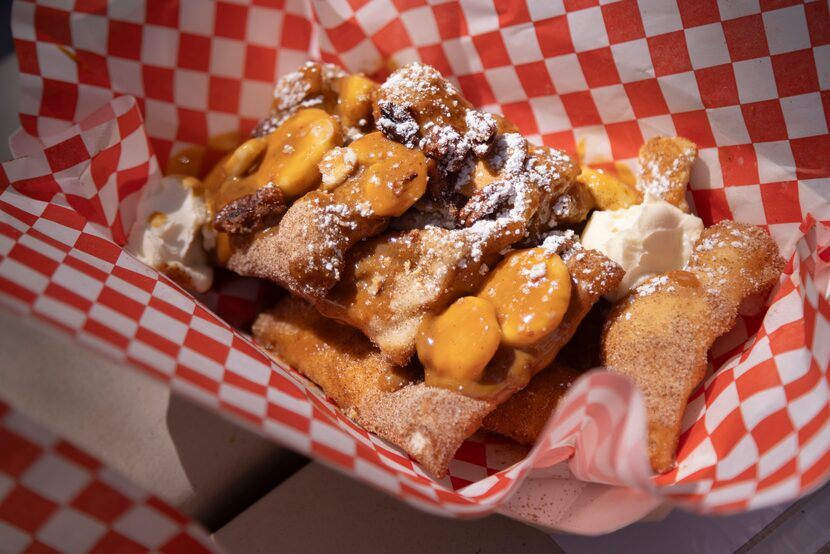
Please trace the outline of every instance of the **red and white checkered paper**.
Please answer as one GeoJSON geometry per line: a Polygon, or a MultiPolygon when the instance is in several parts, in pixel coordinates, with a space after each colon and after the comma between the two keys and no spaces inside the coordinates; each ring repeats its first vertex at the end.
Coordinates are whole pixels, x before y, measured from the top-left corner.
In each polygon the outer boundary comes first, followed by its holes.
{"type": "Polygon", "coordinates": [[[149,551],[171,553],[207,553],[216,551],[206,532],[160,499],[143,491],[78,448],[57,437],[0,401],[0,548],[4,553],[41,552],[139,553],[149,551]]]}
{"type": "Polygon", "coordinates": [[[14,4],[14,37],[22,74],[21,131],[10,140],[17,159],[4,165],[0,197],[0,300],[9,307],[56,325],[96,350],[144,369],[187,395],[246,422],[281,443],[320,460],[422,508],[445,515],[478,516],[497,510],[541,524],[577,532],[598,533],[626,524],[665,498],[703,512],[738,511],[790,500],[818,486],[830,473],[830,305],[827,300],[830,268],[830,134],[830,18],[826,2],[696,0],[692,2],[500,1],[428,3],[420,0],[346,0],[310,3],[299,0],[205,1],[44,1],[14,4]],[[696,211],[709,224],[728,217],[766,227],[790,261],[766,313],[745,319],[712,350],[714,374],[694,395],[687,411],[676,470],[655,478],[645,457],[643,403],[635,387],[620,377],[601,372],[588,373],[572,388],[535,449],[508,469],[489,438],[467,441],[453,462],[449,479],[434,481],[402,453],[350,422],[294,371],[274,363],[226,320],[242,325],[265,296],[255,282],[223,276],[215,290],[198,300],[121,250],[138,190],[177,149],[234,129],[248,130],[268,109],[274,79],[307,58],[321,58],[352,70],[382,74],[387,66],[420,59],[441,69],[477,106],[504,113],[534,139],[573,152],[584,138],[586,163],[599,166],[615,160],[633,167],[639,145],[656,134],[687,136],[701,146],[689,194],[696,211]]]}

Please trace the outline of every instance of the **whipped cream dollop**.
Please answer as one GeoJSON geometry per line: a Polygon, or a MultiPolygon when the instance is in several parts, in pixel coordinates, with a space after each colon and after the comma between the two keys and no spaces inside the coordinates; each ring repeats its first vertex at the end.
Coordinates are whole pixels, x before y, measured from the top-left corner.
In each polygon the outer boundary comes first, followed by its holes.
{"type": "Polygon", "coordinates": [[[138,259],[164,273],[184,287],[203,292],[209,289],[213,280],[213,269],[208,263],[206,251],[213,236],[209,223],[209,214],[204,199],[193,189],[200,184],[194,177],[168,176],[145,185],[138,204],[136,221],[131,230],[127,247],[138,259]]]}
{"type": "Polygon", "coordinates": [[[691,255],[694,245],[704,228],[702,220],[658,198],[647,194],[643,203],[625,209],[610,211],[595,211],[582,233],[582,243],[585,248],[598,250],[620,265],[626,272],[621,285],[606,298],[614,302],[626,295],[631,289],[653,276],[685,267],[691,255]]]}

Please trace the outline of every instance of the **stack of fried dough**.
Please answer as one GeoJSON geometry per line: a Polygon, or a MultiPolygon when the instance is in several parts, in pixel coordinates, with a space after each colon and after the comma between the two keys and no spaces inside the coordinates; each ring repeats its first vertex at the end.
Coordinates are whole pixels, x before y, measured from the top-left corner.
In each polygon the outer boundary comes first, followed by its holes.
{"type": "Polygon", "coordinates": [[[330,65],[309,63],[279,81],[271,111],[243,144],[222,160],[204,179],[203,186],[216,234],[213,262],[240,274],[270,280],[291,292],[256,320],[252,333],[259,344],[317,384],[351,419],[404,450],[437,478],[444,475],[460,443],[481,428],[532,445],[570,384],[585,370],[599,363],[634,380],[645,393],[649,419],[650,457],[656,471],[672,467],[686,401],[705,374],[707,352],[713,341],[732,327],[744,298],[769,291],[783,267],[774,242],[759,228],[728,221],[704,230],[687,268],[648,280],[613,307],[601,299],[619,286],[624,270],[601,253],[581,247],[578,233],[591,211],[638,204],[648,192],[688,211],[684,195],[697,149],[686,139],[658,137],[643,145],[640,155],[641,173],[636,187],[603,180],[561,150],[531,144],[508,119],[477,110],[432,67],[416,63],[400,68],[380,84],[330,65]]]}

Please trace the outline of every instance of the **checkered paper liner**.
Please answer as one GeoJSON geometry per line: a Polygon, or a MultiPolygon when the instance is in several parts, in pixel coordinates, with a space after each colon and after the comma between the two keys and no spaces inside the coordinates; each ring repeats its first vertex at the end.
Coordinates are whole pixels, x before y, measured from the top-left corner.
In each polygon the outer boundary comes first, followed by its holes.
{"type": "Polygon", "coordinates": [[[87,552],[102,553],[117,552],[130,553],[151,551],[170,553],[217,552],[206,532],[165,502],[143,491],[78,448],[54,435],[29,419],[0,402],[0,550],[9,554],[20,552],[87,552]]]}
{"type": "Polygon", "coordinates": [[[86,345],[170,382],[175,389],[245,422],[278,441],[431,512],[462,517],[500,511],[538,523],[581,532],[600,532],[622,524],[621,514],[645,498],[667,498],[703,512],[726,512],[759,507],[795,498],[823,482],[830,470],[829,340],[830,214],[830,134],[830,19],[826,3],[768,2],[530,2],[428,3],[417,0],[317,2],[255,0],[251,2],[75,0],[15,4],[15,43],[22,75],[21,125],[11,144],[17,159],[4,165],[0,209],[0,299],[7,306],[60,327],[86,345]],[[450,467],[450,477],[437,483],[397,450],[354,425],[294,371],[273,362],[223,319],[249,321],[263,295],[258,285],[228,277],[210,294],[197,300],[121,249],[139,189],[174,151],[231,130],[248,130],[267,110],[275,77],[309,57],[335,62],[351,70],[382,74],[388,65],[422,59],[453,79],[476,105],[508,115],[530,138],[571,151],[584,140],[586,163],[603,166],[613,161],[633,167],[639,145],[656,134],[688,136],[701,147],[691,182],[691,203],[707,225],[725,217],[765,226],[790,260],[765,314],[744,318],[712,351],[714,375],[692,396],[674,472],[652,477],[645,459],[643,401],[629,382],[604,372],[590,372],[573,386],[537,445],[523,460],[502,470],[485,438],[468,441],[450,467]],[[578,483],[606,486],[608,494],[587,508],[551,499],[572,499],[578,483]],[[565,460],[570,478],[552,476],[565,460]]]}

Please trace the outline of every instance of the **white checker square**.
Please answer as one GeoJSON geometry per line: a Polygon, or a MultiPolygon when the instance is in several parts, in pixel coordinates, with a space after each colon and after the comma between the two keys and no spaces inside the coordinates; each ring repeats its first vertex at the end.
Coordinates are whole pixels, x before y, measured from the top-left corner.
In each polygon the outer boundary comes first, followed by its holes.
{"type": "Polygon", "coordinates": [[[704,416],[705,429],[711,434],[738,406],[740,401],[737,390],[736,384],[732,382],[710,403],[704,416]]]}
{"type": "Polygon", "coordinates": [[[86,313],[69,305],[56,300],[49,296],[41,296],[37,298],[32,306],[33,311],[72,329],[79,329],[83,324],[86,319],[86,313]]]}
{"type": "Polygon", "coordinates": [[[371,73],[378,70],[381,63],[382,56],[370,39],[365,39],[349,51],[340,54],[340,58],[343,62],[343,66],[347,71],[371,73]]]}
{"type": "Polygon", "coordinates": [[[78,82],[78,63],[69,58],[64,52],[51,43],[37,42],[36,47],[40,76],[47,79],[51,79],[69,82],[78,82]]]}
{"type": "MultiPolygon", "coordinates": [[[[12,5],[12,21],[34,21],[35,3],[14,2],[12,5]]],[[[32,41],[36,40],[36,33],[33,25],[15,25],[14,34],[15,38],[19,39],[32,41]]]]}
{"type": "Polygon", "coordinates": [[[183,293],[179,289],[158,280],[155,285],[153,295],[159,299],[168,303],[187,313],[192,314],[196,306],[195,301],[190,297],[183,293]]]}
{"type": "Polygon", "coordinates": [[[308,60],[308,52],[283,48],[277,51],[277,77],[280,77],[290,72],[295,70],[306,61],[308,60]]]}
{"type": "Polygon", "coordinates": [[[768,336],[764,336],[753,344],[750,349],[746,359],[739,364],[734,370],[734,375],[736,379],[760,363],[767,360],[772,357],[772,353],[768,336]]]}
{"type": "Polygon", "coordinates": [[[305,17],[310,20],[313,16],[313,9],[311,4],[305,0],[285,0],[284,7],[285,14],[286,13],[305,17]]]}
{"type": "Polygon", "coordinates": [[[487,70],[485,76],[488,81],[497,101],[503,104],[523,100],[527,98],[523,88],[514,68],[512,66],[487,70]]]}
{"type": "MultiPolygon", "coordinates": [[[[806,444],[802,444],[798,452],[797,464],[800,470],[804,471],[812,467],[817,462],[827,453],[830,442],[830,425],[824,424],[820,429],[806,444]]],[[[824,399],[826,403],[826,395],[824,399]]]]}
{"type": "Polygon", "coordinates": [[[216,382],[220,382],[225,372],[224,365],[185,346],[180,349],[179,356],[179,362],[184,365],[216,382]]]}
{"type": "MultiPolygon", "coordinates": [[[[779,377],[784,385],[794,382],[803,377],[812,370],[810,369],[811,353],[805,347],[775,355],[775,361],[778,368],[779,377]]],[[[795,296],[789,300],[793,305],[801,301],[795,296]]]]}
{"type": "Polygon", "coordinates": [[[531,98],[529,102],[537,123],[539,132],[544,134],[556,132],[565,131],[571,128],[569,117],[559,96],[544,96],[546,97],[531,98]]]}
{"type": "Polygon", "coordinates": [[[528,2],[527,5],[532,21],[539,21],[553,17],[564,15],[566,11],[563,0],[547,0],[543,2],[528,2]]]}
{"type": "Polygon", "coordinates": [[[824,45],[813,48],[813,52],[815,64],[817,70],[819,86],[821,90],[830,90],[830,45],[824,45]]]}
{"type": "MultiPolygon", "coordinates": [[[[118,277],[110,274],[107,277],[105,281],[106,286],[142,304],[147,304],[152,296],[149,293],[118,277]]],[[[124,265],[119,263],[119,267],[124,265]]]]}
{"type": "MultiPolygon", "coordinates": [[[[22,531],[17,528],[0,521],[0,543],[9,552],[24,552],[32,541],[32,538],[29,534],[22,531]]],[[[16,3],[16,7],[22,3],[16,3]]]]}
{"type": "Polygon", "coordinates": [[[747,509],[751,510],[773,506],[787,502],[792,502],[793,499],[800,496],[801,483],[798,475],[794,475],[772,485],[766,486],[756,492],[749,500],[747,505],[747,509]]]}
{"type": "Polygon", "coordinates": [[[354,466],[354,470],[356,475],[370,482],[374,485],[380,488],[389,494],[396,495],[400,495],[400,485],[394,474],[389,472],[386,468],[381,469],[375,464],[368,462],[361,458],[356,458],[354,466]]]}
{"type": "Polygon", "coordinates": [[[103,283],[74,268],[67,265],[61,265],[56,270],[52,277],[53,281],[83,297],[91,301],[96,300],[100,292],[103,287],[103,283]]]}
{"type": "Polygon", "coordinates": [[[397,11],[392,3],[385,0],[371,0],[356,11],[355,16],[361,28],[367,36],[371,36],[384,27],[397,16],[397,11]]]}
{"type": "Polygon", "coordinates": [[[740,407],[745,424],[747,429],[751,430],[755,428],[766,418],[784,408],[787,403],[787,397],[782,387],[773,387],[768,389],[761,391],[743,400],[740,407]]]}
{"type": "Polygon", "coordinates": [[[756,153],[760,183],[767,183],[793,180],[796,178],[795,169],[795,163],[789,141],[776,141],[772,142],[755,143],[753,146],[756,153]]]}
{"type": "Polygon", "coordinates": [[[331,0],[327,2],[322,2],[315,6],[315,13],[321,25],[325,28],[332,28],[349,19],[355,13],[346,0],[331,0]]]}
{"type": "Polygon", "coordinates": [[[828,130],[826,118],[821,116],[823,112],[822,99],[818,92],[782,98],[780,102],[789,137],[791,139],[821,135],[827,134],[828,130]]]}
{"type": "Polygon", "coordinates": [[[687,72],[659,77],[657,79],[662,92],[671,113],[680,113],[688,111],[703,109],[703,105],[695,76],[693,72],[687,72]]]}
{"type": "Polygon", "coordinates": [[[496,8],[492,2],[483,2],[475,0],[462,0],[459,2],[464,14],[469,34],[473,36],[490,32],[499,29],[499,17],[496,8]]]}
{"type": "Polygon", "coordinates": [[[397,68],[408,64],[410,63],[421,61],[418,51],[414,47],[410,47],[395,52],[391,57],[391,60],[397,68]]]}
{"type": "Polygon", "coordinates": [[[638,4],[645,32],[647,36],[654,36],[676,31],[682,29],[682,22],[676,2],[667,2],[663,0],[640,0],[638,4]]]}
{"type": "Polygon", "coordinates": [[[830,325],[824,317],[817,317],[816,322],[816,327],[814,331],[813,342],[813,355],[820,367],[826,367],[830,360],[830,342],[825,338],[830,336],[830,325]]]}
{"type": "Polygon", "coordinates": [[[798,436],[794,433],[790,433],[776,445],[761,455],[758,461],[758,478],[763,479],[776,471],[786,463],[790,461],[798,450],[798,436]]]}
{"type": "Polygon", "coordinates": [[[729,63],[730,57],[722,27],[719,22],[686,29],[685,33],[689,54],[693,68],[698,69],[729,63]]]}
{"type": "MultiPolygon", "coordinates": [[[[103,106],[109,103],[115,97],[112,89],[79,83],[78,85],[78,94],[79,98],[84,98],[84,101],[79,103],[74,117],[78,122],[91,115],[103,106]]],[[[86,143],[87,137],[86,135],[82,137],[86,143]]]]}
{"type": "Polygon", "coordinates": [[[247,80],[243,80],[241,84],[239,105],[241,116],[259,120],[267,110],[273,98],[273,85],[267,83],[247,80]]]}
{"type": "Polygon", "coordinates": [[[244,73],[245,61],[245,44],[240,41],[224,38],[214,37],[212,40],[212,53],[209,63],[209,67],[211,74],[224,77],[241,79],[244,73]]]}
{"type": "Polygon", "coordinates": [[[49,279],[45,276],[29,267],[22,264],[11,258],[6,258],[0,261],[0,276],[1,276],[19,285],[25,289],[33,292],[40,295],[49,283],[49,279]]]}
{"type": "Polygon", "coordinates": [[[136,23],[144,23],[145,7],[143,3],[137,2],[117,2],[107,6],[107,15],[109,19],[114,20],[136,23]]]}
{"type": "Polygon", "coordinates": [[[669,114],[642,118],[637,120],[641,132],[645,141],[647,141],[657,136],[673,136],[677,135],[676,129],[673,120],[669,114]]]}
{"type": "Polygon", "coordinates": [[[557,93],[562,94],[587,90],[588,86],[580,64],[575,54],[564,55],[546,59],[545,64],[553,82],[557,93]]]}
{"type": "Polygon", "coordinates": [[[143,97],[145,93],[143,83],[143,74],[141,64],[135,61],[109,56],[106,59],[113,90],[117,92],[127,93],[133,95],[143,97]]]}
{"type": "MultiPolygon", "coordinates": [[[[90,14],[83,14],[73,11],[70,15],[70,27],[72,36],[73,46],[77,49],[91,52],[102,55],[107,55],[107,42],[100,38],[107,35],[108,21],[106,17],[90,14]]],[[[14,33],[18,34],[23,26],[17,26],[14,33]]],[[[15,10],[20,6],[16,5],[15,10]]]]}
{"type": "Polygon", "coordinates": [[[204,73],[200,72],[182,69],[178,69],[174,74],[174,102],[178,106],[199,111],[206,111],[208,106],[208,75],[204,73]]]}
{"type": "Polygon", "coordinates": [[[177,63],[178,39],[178,33],[176,30],[160,26],[147,24],[143,27],[143,31],[141,49],[141,61],[146,64],[168,68],[175,68],[177,63]]]}
{"type": "Polygon", "coordinates": [[[50,432],[45,428],[35,423],[27,417],[15,411],[10,411],[5,417],[3,423],[6,428],[15,433],[24,436],[28,441],[32,442],[45,449],[51,448],[57,441],[57,437],[50,432]]]}
{"type": "Polygon", "coordinates": [[[718,6],[721,19],[724,21],[758,13],[760,12],[759,0],[718,0],[718,6]]]}
{"type": "Polygon", "coordinates": [[[733,69],[739,94],[741,104],[761,101],[776,98],[778,94],[770,58],[766,57],[734,62],[733,69]]]}
{"type": "Polygon", "coordinates": [[[40,457],[26,471],[22,476],[21,483],[42,496],[60,504],[65,504],[71,502],[91,480],[90,472],[50,453],[46,453],[40,457]]]}
{"type": "Polygon", "coordinates": [[[215,3],[211,2],[206,3],[202,0],[180,0],[179,17],[179,29],[182,31],[211,37],[214,33],[215,3]]]}
{"type": "Polygon", "coordinates": [[[567,18],[570,29],[578,31],[571,34],[575,51],[578,52],[588,51],[608,46],[609,42],[602,13],[599,7],[589,8],[567,13],[567,18]]]}
{"type": "Polygon", "coordinates": [[[89,318],[105,325],[125,337],[133,337],[139,325],[131,318],[127,317],[104,305],[96,303],[91,308],[89,312],[89,318]]]}
{"type": "MultiPolygon", "coordinates": [[[[698,152],[698,159],[693,163],[690,181],[692,184],[693,189],[714,189],[723,188],[723,175],[721,169],[717,148],[701,148],[698,152]]],[[[670,136],[677,133],[661,133],[670,136]]]]}
{"type": "MultiPolygon", "coordinates": [[[[275,9],[255,6],[248,7],[248,18],[245,37],[247,42],[252,44],[276,47],[280,45],[281,33],[283,26],[282,17],[282,13],[275,9]]],[[[225,54],[221,52],[220,56],[225,54]]]]}
{"type": "Polygon", "coordinates": [[[138,340],[132,340],[127,347],[127,355],[137,360],[154,368],[163,374],[170,375],[174,373],[176,365],[176,360],[165,353],[152,347],[138,340]]]}
{"type": "Polygon", "coordinates": [[[188,327],[179,321],[159,311],[152,307],[148,306],[144,311],[139,322],[141,326],[178,344],[183,343],[188,327]]]}
{"type": "Polygon", "coordinates": [[[510,59],[513,64],[521,64],[535,62],[543,59],[543,57],[535,30],[531,22],[526,24],[511,26],[501,30],[502,38],[508,52],[510,59]]]}
{"type": "Polygon", "coordinates": [[[764,12],[763,17],[765,32],[770,54],[774,55],[804,49],[810,47],[810,38],[803,5],[796,5],[776,10],[764,12]]]}
{"type": "Polygon", "coordinates": [[[106,532],[106,526],[84,514],[68,507],[58,511],[54,516],[49,519],[37,533],[37,537],[39,541],[62,552],[89,552],[106,532]]]}
{"type": "Polygon", "coordinates": [[[431,8],[427,6],[417,8],[407,11],[400,15],[403,24],[407,31],[412,42],[417,46],[423,46],[436,44],[441,41],[431,8]]]}
{"type": "Polygon", "coordinates": [[[356,452],[356,446],[349,436],[345,434],[342,430],[315,419],[311,421],[309,434],[314,441],[325,445],[337,451],[350,456],[354,456],[356,452]]]}
{"type": "Polygon", "coordinates": [[[113,528],[124,536],[152,549],[159,547],[168,541],[179,531],[179,527],[157,511],[143,505],[139,505],[134,507],[126,514],[120,518],[114,523],[113,528]]]}
{"type": "MultiPolygon", "coordinates": [[[[801,181],[798,184],[802,213],[812,213],[817,220],[830,220],[830,179],[810,179],[801,181]]],[[[825,341],[824,344],[830,345],[830,341],[825,341]]]]}
{"type": "Polygon", "coordinates": [[[577,142],[584,141],[585,147],[584,158],[583,160],[585,164],[598,163],[606,162],[613,158],[609,139],[604,127],[600,125],[596,126],[591,126],[574,128],[574,134],[577,142]]]}
{"type": "Polygon", "coordinates": [[[608,86],[594,88],[590,91],[603,123],[613,123],[625,121],[629,121],[635,119],[634,112],[627,95],[622,85],[612,85],[608,86]]]}
{"type": "Polygon", "coordinates": [[[239,120],[237,116],[225,113],[212,112],[208,112],[207,116],[208,132],[208,136],[212,137],[218,135],[231,132],[238,131],[239,127],[239,120]]]}
{"type": "Polygon", "coordinates": [[[654,69],[646,39],[639,39],[617,44],[611,46],[612,55],[614,60],[622,82],[625,83],[638,81],[654,77],[654,69]]]}
{"type": "Polygon", "coordinates": [[[145,116],[145,120],[144,124],[147,132],[150,135],[163,138],[170,140],[176,136],[177,122],[177,113],[174,105],[170,103],[147,98],[144,105],[145,116]]]}
{"type": "Polygon", "coordinates": [[[246,413],[259,417],[265,417],[267,410],[267,401],[262,395],[253,393],[242,388],[222,382],[219,388],[219,397],[222,401],[227,403],[246,413]]]}
{"type": "Polygon", "coordinates": [[[442,46],[453,72],[457,76],[461,76],[481,72],[483,68],[476,49],[470,37],[461,37],[463,38],[443,41],[442,46]]]}
{"type": "Polygon", "coordinates": [[[742,112],[739,106],[727,106],[729,107],[715,108],[707,110],[707,114],[712,130],[715,141],[718,146],[724,146],[746,144],[751,142],[744,120],[742,112]]]}
{"type": "Polygon", "coordinates": [[[743,472],[750,468],[758,457],[758,450],[752,435],[744,435],[726,456],[720,459],[716,467],[716,478],[720,480],[728,480],[738,476],[743,472]]]}
{"type": "Polygon", "coordinates": [[[747,499],[753,496],[757,489],[757,484],[754,480],[738,482],[730,485],[720,487],[711,491],[707,496],[705,501],[708,506],[715,507],[721,504],[729,504],[735,501],[735,499],[747,499]]]}
{"type": "Polygon", "coordinates": [[[308,454],[311,450],[311,439],[307,433],[298,431],[294,428],[271,419],[266,419],[263,424],[263,430],[267,435],[280,437],[280,443],[284,446],[300,453],[308,454]]]}
{"type": "MultiPolygon", "coordinates": [[[[26,234],[19,237],[18,242],[22,245],[24,245],[53,260],[53,261],[62,262],[66,255],[64,251],[45,242],[29,234],[26,234]]],[[[0,235],[0,238],[11,241],[12,239],[4,235],[0,235]]]]}
{"type": "Polygon", "coordinates": [[[730,209],[735,220],[750,224],[761,225],[766,224],[766,220],[764,214],[764,205],[760,193],[760,187],[757,185],[746,185],[744,186],[733,186],[725,187],[724,191],[730,209]]]}
{"type": "Polygon", "coordinates": [[[255,383],[262,385],[267,385],[270,379],[271,371],[271,367],[246,355],[235,349],[230,349],[225,365],[228,369],[245,378],[255,383]]]}

